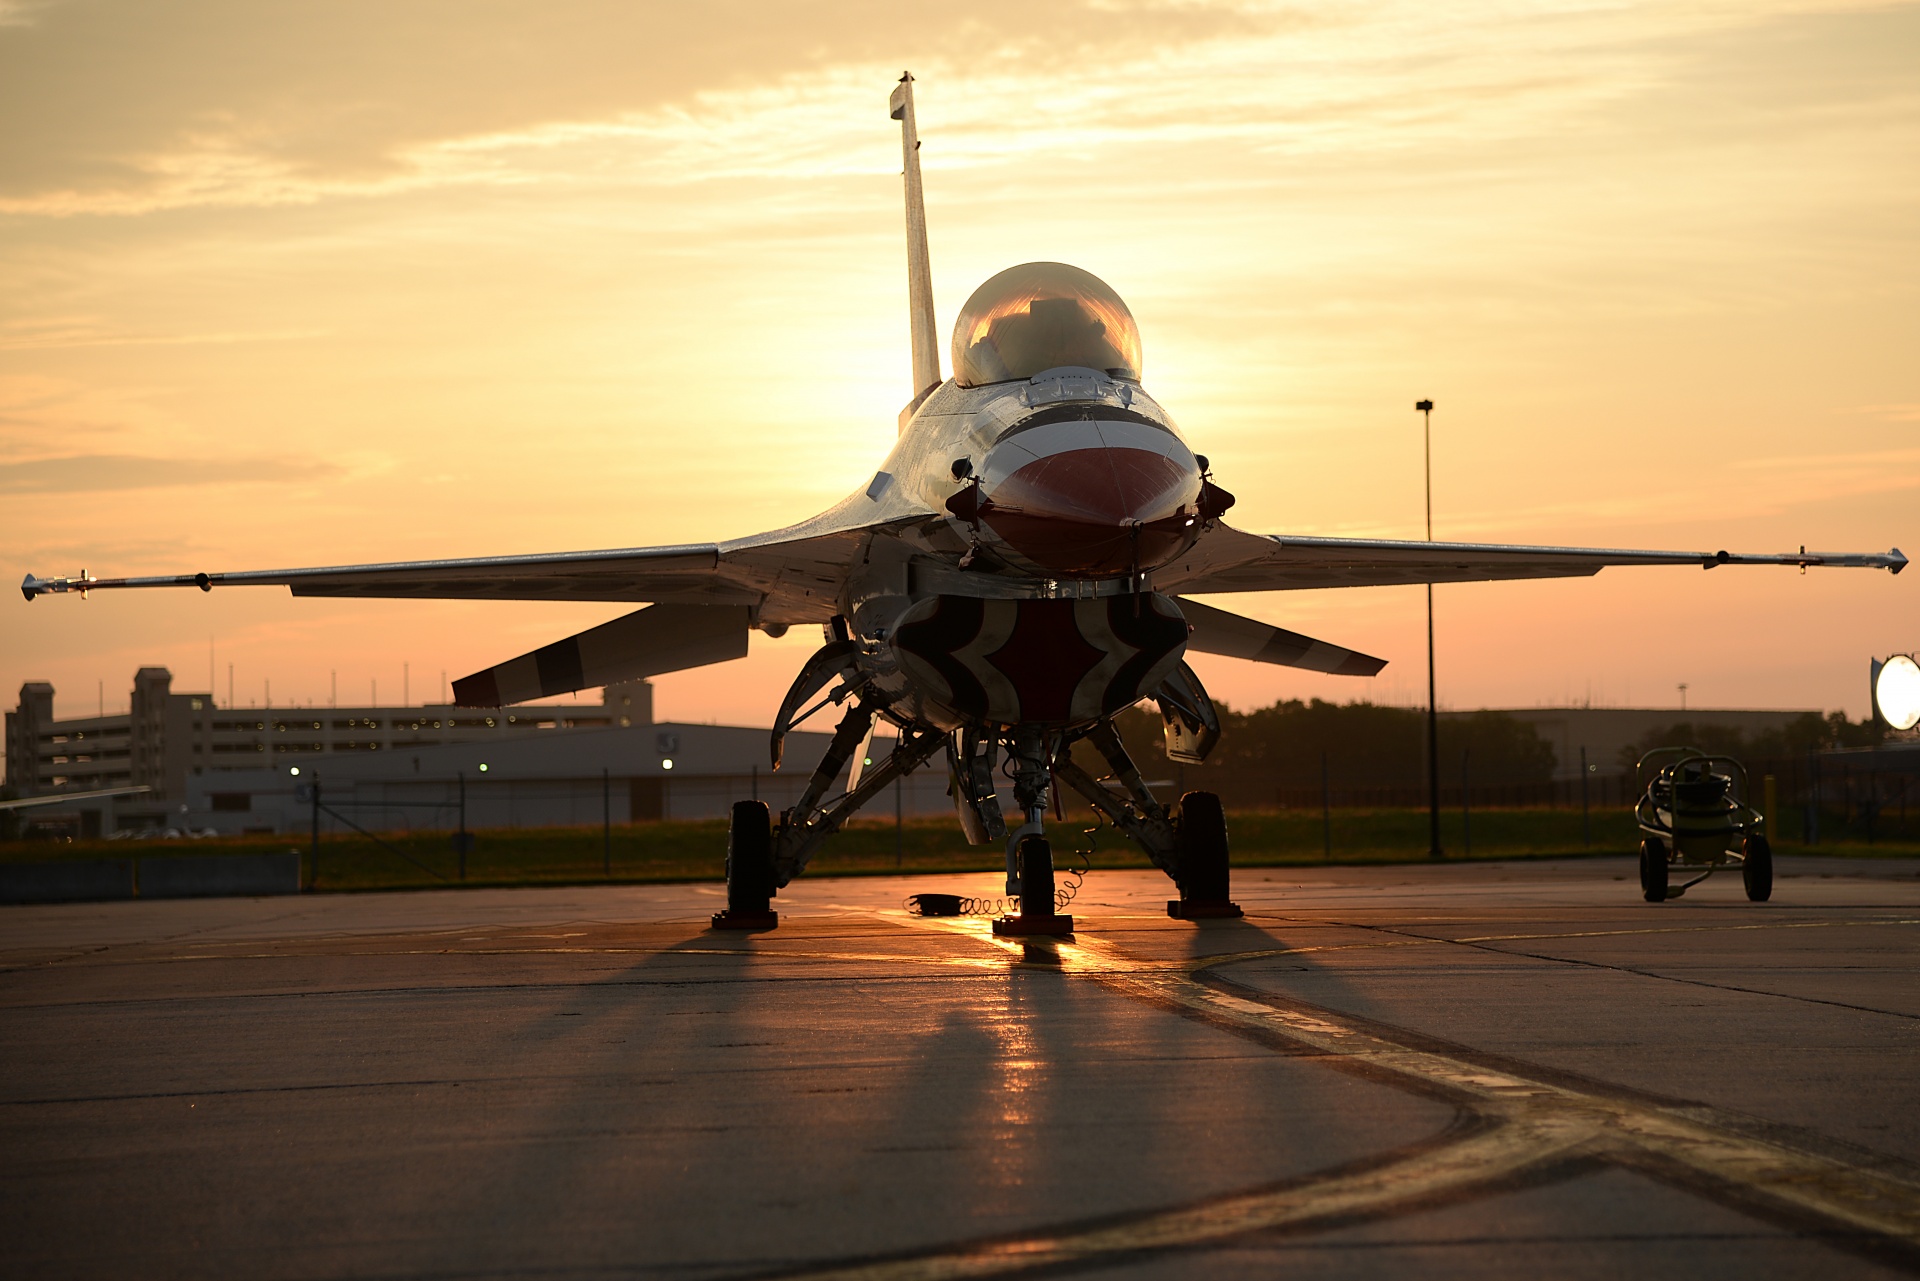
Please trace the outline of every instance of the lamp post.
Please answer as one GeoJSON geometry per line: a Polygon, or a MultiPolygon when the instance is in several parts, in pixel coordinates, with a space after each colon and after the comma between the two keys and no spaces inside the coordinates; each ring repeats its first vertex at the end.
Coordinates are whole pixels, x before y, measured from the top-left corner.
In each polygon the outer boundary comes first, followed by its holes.
{"type": "MultiPolygon", "coordinates": [[[[1432,582],[1426,584],[1429,703],[1427,719],[1427,752],[1429,795],[1430,839],[1429,858],[1440,859],[1445,857],[1441,844],[1437,720],[1432,582]]],[[[1426,538],[1433,542],[1431,516],[1431,442],[1430,421],[1434,403],[1430,398],[1416,401],[1415,408],[1423,417],[1426,538]]]]}

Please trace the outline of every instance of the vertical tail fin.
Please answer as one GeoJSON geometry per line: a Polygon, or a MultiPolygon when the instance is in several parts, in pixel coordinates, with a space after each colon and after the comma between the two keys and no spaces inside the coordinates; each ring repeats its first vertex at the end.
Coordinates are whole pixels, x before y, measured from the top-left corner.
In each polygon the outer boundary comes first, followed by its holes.
{"type": "Polygon", "coordinates": [[[920,401],[942,382],[935,324],[924,201],[910,73],[904,73],[890,98],[890,117],[902,122],[907,241],[910,323],[914,400],[902,417],[902,426],[920,401]]]}

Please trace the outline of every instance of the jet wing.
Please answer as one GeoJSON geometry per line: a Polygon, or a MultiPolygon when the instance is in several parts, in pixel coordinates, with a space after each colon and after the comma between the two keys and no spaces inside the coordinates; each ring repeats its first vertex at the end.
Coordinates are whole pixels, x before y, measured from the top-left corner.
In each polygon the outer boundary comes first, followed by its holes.
{"type": "Polygon", "coordinates": [[[835,521],[838,511],[798,526],[728,542],[521,555],[128,578],[39,578],[29,573],[21,587],[29,601],[41,594],[144,587],[286,586],[294,596],[598,601],[747,606],[760,626],[825,621],[836,612],[835,599],[865,537],[879,522],[835,521]]]}
{"type": "Polygon", "coordinates": [[[1189,594],[1589,576],[1608,566],[1760,564],[1883,568],[1898,574],[1908,560],[1897,548],[1885,553],[1825,553],[1737,554],[1724,551],[1669,551],[1261,535],[1218,524],[1186,555],[1152,574],[1154,589],[1174,594],[1189,594]]]}

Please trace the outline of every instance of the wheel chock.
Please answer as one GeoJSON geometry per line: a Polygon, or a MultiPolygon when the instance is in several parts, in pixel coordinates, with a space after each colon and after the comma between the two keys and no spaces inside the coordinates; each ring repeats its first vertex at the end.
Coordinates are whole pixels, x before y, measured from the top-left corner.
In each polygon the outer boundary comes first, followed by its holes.
{"type": "Polygon", "coordinates": [[[1070,915],[1051,914],[1047,915],[1013,915],[996,918],[992,924],[992,932],[996,937],[1060,936],[1071,935],[1074,930],[1074,918],[1070,915]]]}
{"type": "Polygon", "coordinates": [[[1236,903],[1223,899],[1177,899],[1167,901],[1167,914],[1174,919],[1190,920],[1205,919],[1235,919],[1244,917],[1243,909],[1236,903]]]}
{"type": "Polygon", "coordinates": [[[713,914],[711,918],[711,928],[715,930],[754,931],[772,930],[778,926],[778,914],[775,910],[753,911],[734,909],[727,909],[713,914]]]}

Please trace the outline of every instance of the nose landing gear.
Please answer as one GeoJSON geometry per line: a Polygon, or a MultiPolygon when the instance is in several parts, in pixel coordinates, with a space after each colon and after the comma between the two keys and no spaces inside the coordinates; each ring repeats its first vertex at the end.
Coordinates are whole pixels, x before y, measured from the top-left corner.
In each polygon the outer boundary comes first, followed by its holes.
{"type": "Polygon", "coordinates": [[[995,935],[1004,937],[1061,936],[1073,933],[1073,917],[1056,911],[1052,848],[1043,833],[1045,814],[1050,795],[1052,761],[1056,747],[1040,729],[1023,725],[1014,733],[1010,753],[1014,769],[1015,799],[1026,821],[1011,837],[1010,891],[1018,892],[1020,913],[995,919],[992,927],[995,935]]]}
{"type": "Polygon", "coordinates": [[[996,918],[992,925],[993,934],[1003,937],[1066,936],[1074,933],[1073,915],[1059,913],[1055,908],[1055,887],[1050,842],[1043,836],[1031,833],[1020,837],[1016,852],[1020,889],[1018,914],[996,918]]]}

